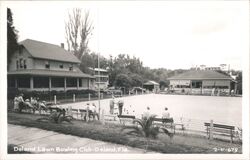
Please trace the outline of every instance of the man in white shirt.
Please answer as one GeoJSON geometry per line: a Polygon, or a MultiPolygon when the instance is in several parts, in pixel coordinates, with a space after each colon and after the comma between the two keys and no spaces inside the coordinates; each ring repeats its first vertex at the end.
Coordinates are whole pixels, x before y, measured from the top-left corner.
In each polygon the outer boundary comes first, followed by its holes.
{"type": "Polygon", "coordinates": [[[22,93],[20,94],[19,95],[16,100],[18,104],[18,109],[20,113],[24,107],[25,103],[24,105],[23,94],[22,93]]]}
{"type": "Polygon", "coordinates": [[[168,108],[166,106],[165,109],[162,115],[163,120],[164,119],[166,119],[170,118],[170,113],[168,112],[168,108]]]}
{"type": "Polygon", "coordinates": [[[92,116],[94,120],[95,119],[96,115],[99,121],[99,116],[96,110],[96,106],[95,103],[91,103],[93,104],[91,105],[90,106],[88,102],[87,107],[89,110],[89,116],[92,116]]]}
{"type": "Polygon", "coordinates": [[[148,119],[149,118],[151,114],[150,113],[150,107],[147,107],[147,110],[143,113],[142,118],[147,118],[148,119]]]}
{"type": "Polygon", "coordinates": [[[19,107],[19,103],[18,98],[16,95],[14,98],[14,111],[18,111],[19,107]]]}

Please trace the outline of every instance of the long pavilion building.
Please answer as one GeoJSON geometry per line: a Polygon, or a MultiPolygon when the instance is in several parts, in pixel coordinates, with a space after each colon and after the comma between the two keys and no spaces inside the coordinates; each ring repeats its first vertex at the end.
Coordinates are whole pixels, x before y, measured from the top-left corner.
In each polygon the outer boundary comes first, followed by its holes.
{"type": "Polygon", "coordinates": [[[212,94],[213,90],[216,90],[223,94],[229,95],[233,93],[236,93],[236,83],[237,83],[231,76],[211,70],[190,70],[175,76],[168,78],[170,82],[170,89],[177,93],[196,94],[208,95],[212,94]]]}

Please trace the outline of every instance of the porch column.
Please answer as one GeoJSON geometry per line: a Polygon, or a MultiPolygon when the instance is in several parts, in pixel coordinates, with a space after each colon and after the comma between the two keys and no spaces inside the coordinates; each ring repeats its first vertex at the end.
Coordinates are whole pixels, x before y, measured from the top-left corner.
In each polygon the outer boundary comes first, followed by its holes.
{"type": "Polygon", "coordinates": [[[87,86],[89,90],[90,88],[91,84],[90,86],[91,82],[90,80],[92,79],[88,78],[87,77],[88,86],[87,86]]]}
{"type": "Polygon", "coordinates": [[[33,85],[34,81],[33,83],[33,77],[30,77],[30,89],[33,90],[33,89],[34,83],[33,85]]]}
{"type": "Polygon", "coordinates": [[[52,87],[50,86],[52,86],[51,83],[51,77],[49,77],[49,90],[50,92],[52,87]]]}
{"type": "Polygon", "coordinates": [[[79,90],[79,80],[81,79],[77,78],[77,90],[79,90]]]}
{"type": "Polygon", "coordinates": [[[66,77],[64,77],[64,91],[66,91],[67,84],[66,77]]]}

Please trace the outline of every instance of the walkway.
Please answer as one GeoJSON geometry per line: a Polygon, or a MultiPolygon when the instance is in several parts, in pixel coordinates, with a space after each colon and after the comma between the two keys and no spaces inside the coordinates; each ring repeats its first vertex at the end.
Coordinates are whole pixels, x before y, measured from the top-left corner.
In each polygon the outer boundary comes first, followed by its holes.
{"type": "MultiPolygon", "coordinates": [[[[42,129],[27,127],[16,125],[8,124],[8,144],[18,145],[14,150],[24,151],[28,151],[34,153],[91,153],[126,153],[124,154],[132,153],[136,154],[141,153],[145,153],[145,150],[111,143],[100,141],[94,140],[87,138],[83,138],[75,136],[61,134],[56,132],[43,130],[42,129]]],[[[151,151],[146,153],[152,153],[151,151]]]]}

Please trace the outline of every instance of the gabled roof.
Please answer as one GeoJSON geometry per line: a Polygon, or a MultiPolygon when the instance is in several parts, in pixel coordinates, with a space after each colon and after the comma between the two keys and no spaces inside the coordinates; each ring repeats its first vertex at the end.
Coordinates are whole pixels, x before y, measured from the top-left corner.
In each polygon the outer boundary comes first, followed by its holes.
{"type": "Polygon", "coordinates": [[[67,71],[59,71],[53,70],[31,69],[27,69],[23,70],[13,71],[8,72],[8,75],[27,75],[44,76],[61,77],[70,77],[87,78],[95,78],[95,77],[88,74],[86,74],[80,71],[81,70],[77,71],[73,71],[75,72],[71,71],[72,72],[67,71]]]}
{"type": "Polygon", "coordinates": [[[57,45],[47,43],[29,39],[27,39],[19,43],[22,45],[26,48],[31,55],[32,57],[37,58],[52,60],[59,61],[75,63],[80,63],[80,62],[76,56],[75,56],[70,52],[69,52],[57,45]]]}
{"type": "Polygon", "coordinates": [[[168,78],[170,80],[199,80],[206,79],[204,80],[214,79],[229,80],[233,80],[232,77],[225,75],[216,71],[206,70],[189,70],[191,71],[187,71],[178,75],[168,78]]]}
{"type": "Polygon", "coordinates": [[[149,81],[143,84],[144,85],[158,85],[160,84],[154,81],[149,81]]]}

